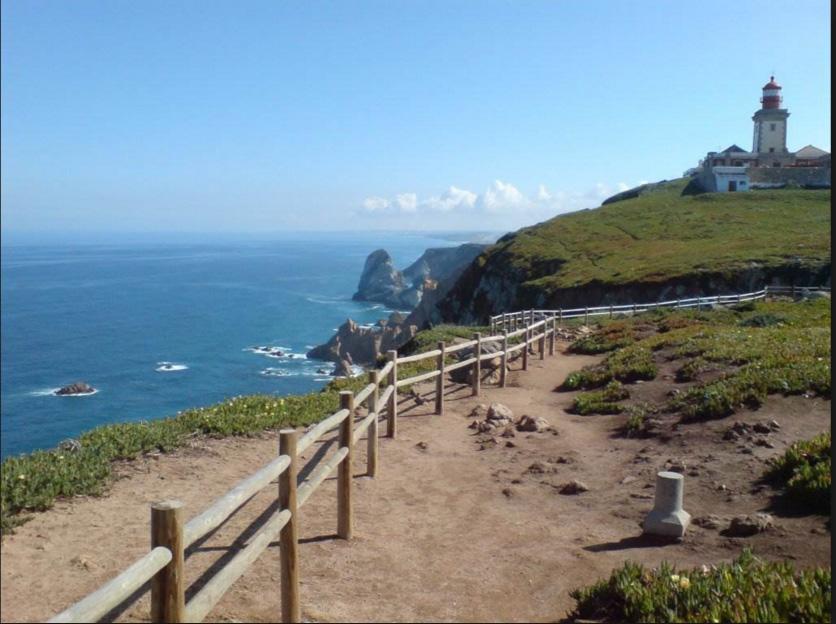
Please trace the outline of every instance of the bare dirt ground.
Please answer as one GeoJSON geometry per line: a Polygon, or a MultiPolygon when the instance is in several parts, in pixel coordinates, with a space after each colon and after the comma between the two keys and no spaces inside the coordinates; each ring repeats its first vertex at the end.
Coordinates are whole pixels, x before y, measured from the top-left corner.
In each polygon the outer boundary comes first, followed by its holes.
{"type": "MultiPolygon", "coordinates": [[[[747,545],[765,559],[791,559],[798,565],[830,564],[830,535],[826,516],[796,515],[775,505],[772,490],[757,483],[768,458],[778,455],[793,441],[813,435],[830,427],[830,402],[819,399],[773,397],[762,409],[732,418],[680,427],[662,438],[626,439],[616,434],[625,416],[575,416],[565,412],[575,394],[554,392],[568,373],[598,358],[563,354],[541,361],[533,358],[528,372],[510,372],[509,388],[484,387],[480,398],[471,398],[469,388],[450,387],[444,417],[433,416],[433,404],[403,404],[397,440],[381,438],[379,475],[373,480],[363,476],[365,461],[362,442],[355,459],[355,538],[348,542],[336,538],[335,479],[328,479],[300,512],[302,616],[308,621],[557,621],[574,607],[569,590],[596,581],[629,558],[653,566],[665,560],[684,567],[731,560],[747,545]],[[726,517],[765,510],[775,514],[776,528],[749,538],[726,538],[718,530],[691,525],[683,542],[664,545],[641,537],[640,521],[652,506],[654,474],[671,463],[685,464],[685,507],[695,518],[709,514],[726,517]],[[469,428],[469,413],[478,403],[502,402],[518,415],[544,416],[558,433],[521,433],[493,444],[469,428]],[[733,419],[751,423],[772,419],[779,421],[781,429],[767,436],[774,448],[722,440],[733,419]],[[582,480],[590,490],[578,495],[560,495],[559,486],[572,479],[582,480]]],[[[170,497],[184,501],[190,519],[243,478],[274,458],[278,449],[275,433],[254,439],[209,440],[172,454],[125,463],[106,498],[75,498],[35,517],[2,542],[2,622],[44,621],[115,576],[149,548],[149,503],[170,497]]],[[[239,549],[271,512],[277,493],[269,487],[237,512],[228,523],[187,553],[187,598],[239,549]]],[[[278,543],[274,543],[223,598],[207,619],[211,621],[275,621],[280,616],[278,543]]],[[[148,592],[110,617],[120,621],[148,621],[148,592]]]]}

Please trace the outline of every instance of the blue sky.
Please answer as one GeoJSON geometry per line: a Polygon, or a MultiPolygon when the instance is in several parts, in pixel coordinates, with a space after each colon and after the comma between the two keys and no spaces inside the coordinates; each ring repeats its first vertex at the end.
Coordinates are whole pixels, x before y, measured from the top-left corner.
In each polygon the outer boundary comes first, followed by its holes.
{"type": "Polygon", "coordinates": [[[623,1],[321,2],[54,1],[4,0],[2,4],[2,233],[31,231],[267,231],[297,229],[509,229],[536,222],[559,212],[593,206],[623,186],[679,176],[708,151],[735,143],[751,149],[752,114],[771,71],[784,87],[790,150],[811,143],[830,151],[830,6],[816,0],[711,2],[623,1]]]}

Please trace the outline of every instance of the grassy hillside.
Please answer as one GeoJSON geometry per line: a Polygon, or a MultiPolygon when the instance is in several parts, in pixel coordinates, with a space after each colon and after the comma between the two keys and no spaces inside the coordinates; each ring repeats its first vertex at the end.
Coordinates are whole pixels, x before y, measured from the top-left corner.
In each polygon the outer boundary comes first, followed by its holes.
{"type": "Polygon", "coordinates": [[[726,270],[745,267],[752,262],[775,264],[796,258],[803,262],[817,262],[830,256],[830,190],[779,190],[742,193],[715,193],[681,196],[686,181],[678,179],[636,198],[606,205],[599,208],[556,217],[544,223],[524,229],[494,253],[507,253],[512,265],[531,272],[528,282],[545,288],[568,287],[595,280],[605,283],[619,283],[638,280],[661,280],[699,270],[726,270]]]}
{"type": "Polygon", "coordinates": [[[496,312],[546,304],[570,307],[611,302],[654,300],[676,287],[692,296],[761,285],[765,279],[812,281],[830,278],[830,190],[785,189],[739,193],[682,194],[687,180],[681,179],[655,185],[637,197],[554,218],[504,237],[476,260],[438,307],[441,320],[472,323],[496,312]]]}

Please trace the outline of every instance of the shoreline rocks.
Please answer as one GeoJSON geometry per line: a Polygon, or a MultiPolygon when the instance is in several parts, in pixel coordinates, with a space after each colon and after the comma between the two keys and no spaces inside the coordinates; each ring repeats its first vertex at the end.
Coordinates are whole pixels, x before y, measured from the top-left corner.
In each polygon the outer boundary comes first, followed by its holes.
{"type": "Polygon", "coordinates": [[[55,391],[55,395],[60,396],[85,395],[95,393],[96,389],[84,382],[79,381],[62,387],[55,391]]]}

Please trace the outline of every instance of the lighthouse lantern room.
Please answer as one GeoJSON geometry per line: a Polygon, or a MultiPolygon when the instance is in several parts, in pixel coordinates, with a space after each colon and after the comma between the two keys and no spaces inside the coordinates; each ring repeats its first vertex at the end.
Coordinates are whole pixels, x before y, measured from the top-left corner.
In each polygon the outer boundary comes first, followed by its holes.
{"type": "Polygon", "coordinates": [[[783,155],[788,153],[786,145],[788,110],[781,107],[782,99],[781,92],[782,88],[775,80],[774,76],[770,76],[770,80],[763,88],[761,101],[762,107],[753,115],[754,126],[753,153],[783,155]]]}

